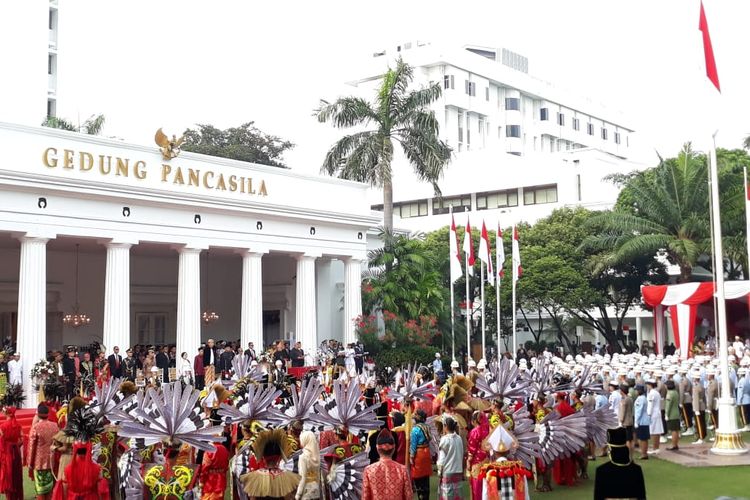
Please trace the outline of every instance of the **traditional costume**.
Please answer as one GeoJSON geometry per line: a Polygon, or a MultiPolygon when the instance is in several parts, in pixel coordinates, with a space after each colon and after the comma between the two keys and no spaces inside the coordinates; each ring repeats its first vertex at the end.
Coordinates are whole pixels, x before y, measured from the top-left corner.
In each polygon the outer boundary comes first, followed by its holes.
{"type": "Polygon", "coordinates": [[[395,500],[412,500],[413,496],[411,482],[408,477],[406,467],[392,460],[391,456],[396,445],[391,434],[386,428],[380,433],[377,440],[377,446],[381,457],[380,461],[368,466],[364,469],[363,481],[362,500],[378,500],[382,499],[395,500]]]}
{"type": "Polygon", "coordinates": [[[625,429],[621,427],[607,431],[610,461],[599,466],[596,470],[594,493],[594,500],[604,500],[608,498],[623,498],[646,499],[645,481],[641,467],[633,462],[630,455],[630,449],[627,444],[627,437],[625,429]]]}
{"type": "Polygon", "coordinates": [[[296,491],[300,481],[299,475],[282,469],[280,463],[282,459],[287,460],[290,456],[286,434],[283,429],[261,431],[255,440],[252,447],[257,459],[263,461],[264,467],[241,476],[241,480],[244,492],[251,498],[259,499],[284,499],[290,497],[292,493],[296,491]]]}
{"type": "Polygon", "coordinates": [[[22,442],[22,429],[15,416],[16,409],[13,405],[5,408],[6,420],[0,426],[0,493],[5,494],[8,500],[23,500],[22,460],[20,449],[22,442]]]}
{"type": "Polygon", "coordinates": [[[52,470],[50,455],[50,450],[53,438],[57,433],[59,429],[56,423],[49,420],[49,407],[44,404],[39,404],[37,411],[38,419],[32,426],[29,435],[29,444],[27,452],[27,461],[30,474],[33,478],[35,485],[35,492],[38,497],[46,498],[52,492],[55,482],[52,470]]]}

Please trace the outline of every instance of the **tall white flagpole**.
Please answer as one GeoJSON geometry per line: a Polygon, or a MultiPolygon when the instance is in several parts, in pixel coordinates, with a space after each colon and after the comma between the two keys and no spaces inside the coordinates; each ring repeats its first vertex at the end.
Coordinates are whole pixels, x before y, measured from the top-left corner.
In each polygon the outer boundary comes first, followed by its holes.
{"type": "MultiPolygon", "coordinates": [[[[511,352],[513,353],[513,358],[517,361],[517,349],[516,351],[517,343],[517,337],[516,324],[517,320],[516,315],[516,285],[517,279],[515,273],[512,279],[512,332],[513,344],[511,348],[511,352]]],[[[513,262],[514,268],[514,273],[517,272],[515,269],[516,264],[513,262]]]]}
{"type": "MultiPolygon", "coordinates": [[[[449,280],[450,282],[450,302],[451,338],[452,356],[452,360],[455,361],[455,318],[454,295],[454,290],[453,273],[450,272],[449,280]]],[[[455,226],[455,222],[453,220],[452,205],[449,205],[449,211],[452,223],[451,228],[455,226]]],[[[449,237],[455,240],[456,236],[455,232],[451,229],[449,230],[449,237]]],[[[449,270],[452,269],[453,262],[451,261],[456,257],[453,255],[448,256],[451,260],[449,270]]],[[[449,242],[449,250],[451,247],[450,240],[449,242]]],[[[456,241],[456,247],[458,246],[456,241]]]]}
{"type": "Polygon", "coordinates": [[[469,265],[468,260],[469,260],[467,255],[465,261],[465,271],[466,293],[465,311],[466,315],[466,334],[467,342],[466,349],[467,355],[466,362],[468,371],[468,362],[471,358],[471,330],[470,326],[471,318],[470,310],[471,310],[470,302],[470,298],[469,273],[468,269],[469,265]]]}
{"type": "Polygon", "coordinates": [[[486,343],[485,339],[486,335],[485,320],[485,282],[484,284],[485,276],[485,266],[484,262],[480,260],[480,267],[481,289],[481,317],[482,339],[482,359],[486,359],[486,343]]]}
{"type": "Polygon", "coordinates": [[[709,153],[709,175],[711,208],[713,213],[712,242],[714,272],[716,285],[715,302],[717,317],[716,334],[718,346],[721,372],[720,381],[719,418],[715,440],[711,452],[715,454],[728,455],[737,455],[747,452],[737,425],[737,416],[735,410],[735,400],[731,394],[728,359],[728,340],[724,281],[724,267],[718,177],[718,170],[716,161],[715,138],[714,132],[709,153]]]}
{"type": "Polygon", "coordinates": [[[499,362],[501,352],[501,327],[500,304],[500,291],[501,279],[499,273],[498,274],[496,284],[496,320],[497,330],[496,334],[497,354],[497,358],[499,362]]]}

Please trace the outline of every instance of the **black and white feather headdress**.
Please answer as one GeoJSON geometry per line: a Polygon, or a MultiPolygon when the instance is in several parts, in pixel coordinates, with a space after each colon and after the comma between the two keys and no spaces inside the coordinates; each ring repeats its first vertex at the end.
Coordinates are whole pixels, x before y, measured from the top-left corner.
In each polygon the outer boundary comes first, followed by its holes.
{"type": "Polygon", "coordinates": [[[377,404],[365,408],[360,402],[362,393],[357,380],[350,380],[343,382],[338,378],[333,385],[333,390],[335,405],[331,409],[319,401],[314,406],[314,413],[310,415],[310,420],[325,427],[343,427],[348,429],[353,435],[381,428],[381,423],[376,416],[377,404]]]}

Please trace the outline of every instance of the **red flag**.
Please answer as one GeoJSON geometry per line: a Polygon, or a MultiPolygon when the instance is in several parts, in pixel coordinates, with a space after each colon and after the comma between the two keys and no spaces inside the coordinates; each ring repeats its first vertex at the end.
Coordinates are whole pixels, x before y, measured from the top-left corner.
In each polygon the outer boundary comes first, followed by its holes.
{"type": "Polygon", "coordinates": [[[470,223],[467,217],[467,223],[464,237],[463,246],[463,250],[466,255],[468,266],[468,272],[470,276],[474,275],[473,267],[475,263],[475,256],[472,242],[471,237],[471,228],[470,223]]]}
{"type": "Polygon", "coordinates": [[[712,82],[719,92],[721,91],[719,81],[718,73],[715,60],[706,17],[702,1],[701,0],[700,9],[699,29],[702,33],[704,49],[706,72],[708,78],[712,82]]]}
{"type": "Polygon", "coordinates": [[[451,213],[451,221],[449,249],[450,251],[450,267],[451,283],[455,283],[462,275],[461,262],[461,258],[458,245],[458,237],[454,219],[451,213]]]}
{"type": "Polygon", "coordinates": [[[483,220],[479,248],[479,258],[485,263],[487,270],[486,280],[490,283],[494,283],[494,275],[490,244],[488,234],[485,224],[483,220]]]}
{"type": "Polygon", "coordinates": [[[497,235],[496,240],[496,266],[499,278],[504,278],[504,270],[503,268],[505,259],[505,255],[503,241],[503,233],[498,223],[497,235]]]}
{"type": "Polygon", "coordinates": [[[514,224],[513,229],[512,254],[513,272],[513,279],[515,283],[521,276],[522,272],[520,251],[519,240],[519,234],[518,229],[514,224]]]}

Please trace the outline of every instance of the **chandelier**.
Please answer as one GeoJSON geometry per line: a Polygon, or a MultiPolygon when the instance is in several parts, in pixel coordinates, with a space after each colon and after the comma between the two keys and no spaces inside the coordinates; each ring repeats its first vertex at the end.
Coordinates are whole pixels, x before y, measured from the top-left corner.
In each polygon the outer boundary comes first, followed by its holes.
{"type": "Polygon", "coordinates": [[[79,244],[76,244],[75,289],[75,304],[71,313],[65,314],[63,318],[63,324],[70,327],[75,328],[86,326],[91,322],[91,318],[87,314],[80,311],[79,300],[79,244]]]}
{"type": "MultiPolygon", "coordinates": [[[[219,320],[220,316],[216,311],[211,308],[209,303],[209,305],[207,308],[202,314],[202,320],[203,324],[208,325],[213,323],[219,320]]],[[[209,285],[208,281],[211,276],[210,261],[210,253],[208,250],[206,253],[206,289],[208,289],[209,285]]],[[[210,296],[207,292],[206,297],[210,296]]]]}

